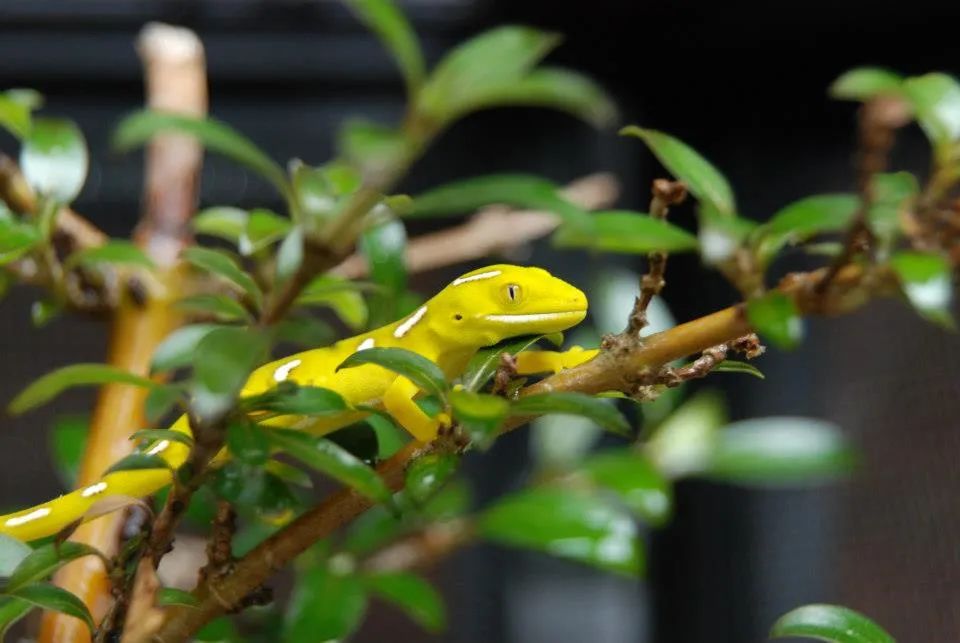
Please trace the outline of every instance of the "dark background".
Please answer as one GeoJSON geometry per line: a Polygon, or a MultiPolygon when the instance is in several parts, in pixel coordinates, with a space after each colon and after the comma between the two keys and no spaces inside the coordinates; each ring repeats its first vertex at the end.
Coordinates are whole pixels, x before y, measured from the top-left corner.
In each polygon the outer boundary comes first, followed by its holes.
{"type": "MultiPolygon", "coordinates": [[[[734,417],[792,413],[827,418],[840,423],[862,447],[861,467],[849,481],[818,489],[761,491],[695,482],[679,485],[677,517],[670,527],[650,536],[651,571],[641,583],[612,579],[571,565],[485,548],[459,556],[435,575],[449,596],[453,624],[446,641],[760,642],[777,616],[803,602],[838,602],[871,614],[901,640],[950,641],[960,635],[960,597],[957,441],[958,339],[920,322],[896,303],[881,303],[843,320],[809,323],[806,345],[792,354],[769,353],[761,362],[767,381],[716,378],[731,395],[734,417]]],[[[960,71],[956,28],[960,5],[942,2],[877,3],[873,2],[739,3],[492,0],[420,0],[407,5],[432,59],[463,37],[501,22],[522,22],[566,33],[566,42],[550,60],[591,73],[617,98],[626,121],[670,131],[692,144],[724,170],[735,187],[743,214],[761,219],[796,197],[852,186],[853,106],[828,100],[825,89],[840,72],[860,64],[882,64],[903,72],[960,71]]],[[[319,163],[331,155],[333,132],[347,114],[392,119],[402,111],[402,88],[390,60],[336,2],[1,0],[0,5],[0,87],[32,86],[47,95],[47,111],[77,119],[93,153],[90,180],[75,207],[111,233],[127,234],[138,214],[142,166],[108,150],[108,133],[120,117],[142,103],[141,72],[132,46],[138,29],[152,19],[197,29],[207,48],[212,113],[240,129],[280,160],[296,157],[319,163]]],[[[428,154],[404,187],[411,191],[464,175],[526,169],[563,181],[597,170],[613,170],[624,183],[623,206],[644,209],[649,182],[660,172],[640,143],[593,130],[563,115],[520,109],[479,114],[457,125],[428,154]]],[[[0,306],[0,398],[7,400],[29,380],[65,362],[103,360],[106,331],[93,323],[70,318],[33,332],[28,319],[32,293],[19,291],[0,306]]],[[[39,501],[60,491],[44,445],[53,410],[0,421],[0,505],[39,501]]],[[[730,289],[691,259],[672,262],[667,300],[681,321],[707,313],[733,300],[730,289]]],[[[275,198],[266,184],[218,158],[206,160],[201,204],[271,205],[275,198]]],[[[472,468],[482,498],[514,484],[526,465],[526,436],[518,431],[472,468]]],[[[425,637],[395,614],[377,609],[356,640],[416,640],[425,637]]],[[[899,167],[923,171],[927,153],[918,131],[902,136],[894,159],[899,167]]],[[[573,280],[588,278],[581,256],[536,254],[573,280]]],[[[62,398],[55,411],[87,410],[92,397],[78,392],[62,398]]],[[[430,274],[419,284],[426,293],[450,275],[430,274]]],[[[693,223],[688,209],[677,212],[678,222],[693,223]]]]}

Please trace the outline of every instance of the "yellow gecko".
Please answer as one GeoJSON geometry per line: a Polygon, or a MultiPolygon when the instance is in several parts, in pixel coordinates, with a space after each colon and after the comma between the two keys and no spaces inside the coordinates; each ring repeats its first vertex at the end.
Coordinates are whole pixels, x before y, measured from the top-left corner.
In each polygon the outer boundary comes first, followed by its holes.
{"type": "MultiPolygon", "coordinates": [[[[288,380],[300,385],[323,387],[339,393],[349,405],[367,405],[382,408],[419,441],[428,442],[435,438],[443,418],[428,416],[414,401],[420,391],[410,380],[372,363],[339,371],[335,369],[352,353],[374,347],[398,347],[413,351],[435,362],[450,379],[460,375],[476,351],[511,337],[560,332],[578,324],[586,316],[587,300],[582,291],[539,268],[500,264],[477,269],[458,278],[404,319],[328,346],[295,354],[258,367],[248,378],[240,397],[260,394],[288,380]]],[[[97,482],[40,505],[0,517],[0,532],[27,541],[51,535],[82,518],[93,504],[110,495],[144,497],[171,483],[171,469],[122,470],[107,474],[97,482]]],[[[526,351],[518,357],[518,372],[526,374],[561,370],[591,359],[597,351],[577,349],[563,353],[548,351],[526,351]]],[[[298,428],[321,436],[364,418],[365,412],[350,411],[329,418],[285,416],[266,420],[263,425],[298,428]]],[[[146,453],[162,457],[173,470],[184,462],[189,449],[183,444],[163,439],[150,447],[146,453]]],[[[181,416],[170,429],[190,434],[186,416],[181,416]]]]}

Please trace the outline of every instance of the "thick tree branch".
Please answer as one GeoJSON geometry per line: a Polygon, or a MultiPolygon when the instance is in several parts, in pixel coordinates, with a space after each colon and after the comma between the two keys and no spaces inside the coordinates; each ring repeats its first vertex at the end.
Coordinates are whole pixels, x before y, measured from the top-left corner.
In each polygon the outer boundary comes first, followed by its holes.
{"type": "MultiPolygon", "coordinates": [[[[145,209],[134,238],[158,266],[155,283],[147,284],[146,299],[124,296],[113,320],[109,363],[134,373],[148,375],[153,350],[180,321],[170,305],[181,289],[181,272],[176,266],[179,251],[189,240],[188,219],[195,209],[202,150],[193,139],[169,135],[155,138],[148,150],[145,209]]],[[[151,107],[197,115],[206,113],[207,98],[203,48],[198,39],[189,31],[153,24],[142,31],[138,46],[146,71],[148,101],[151,107]]],[[[145,388],[113,383],[101,388],[78,481],[79,486],[94,483],[110,465],[131,451],[130,434],[146,425],[142,407],[147,393],[145,388]]],[[[88,558],[62,568],[56,582],[82,599],[98,620],[111,603],[110,582],[98,561],[88,558]]],[[[109,556],[115,555],[125,512],[116,512],[81,525],[73,538],[91,544],[109,556]]],[[[80,620],[48,612],[44,619],[39,640],[45,643],[64,643],[88,641],[90,636],[80,620]]]]}

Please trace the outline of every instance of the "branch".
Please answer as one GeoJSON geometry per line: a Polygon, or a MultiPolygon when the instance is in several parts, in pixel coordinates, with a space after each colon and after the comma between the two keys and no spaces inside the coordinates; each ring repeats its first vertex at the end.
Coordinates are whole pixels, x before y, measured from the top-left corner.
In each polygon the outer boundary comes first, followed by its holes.
{"type": "MultiPolygon", "coordinates": [[[[188,138],[167,135],[156,138],[149,147],[144,212],[134,238],[157,265],[156,283],[149,285],[145,302],[126,297],[120,303],[113,320],[109,363],[136,374],[148,375],[153,350],[180,322],[170,305],[181,288],[181,273],[175,266],[181,248],[189,241],[188,217],[194,212],[202,154],[199,144],[188,138]]],[[[142,31],[138,47],[146,68],[148,100],[152,108],[201,115],[207,110],[206,80],[202,45],[190,31],[152,24],[142,31]]],[[[147,423],[143,412],[146,388],[112,383],[101,388],[78,481],[80,486],[96,482],[108,467],[131,451],[130,434],[147,423]]],[[[57,584],[80,597],[98,620],[110,604],[110,584],[101,566],[85,560],[64,567],[56,576],[57,584]]],[[[123,512],[117,512],[83,524],[74,535],[74,539],[90,544],[110,556],[114,556],[124,520],[123,512]]],[[[39,641],[43,643],[64,643],[89,641],[89,634],[80,620],[49,612],[45,614],[39,641]]]]}
{"type": "MultiPolygon", "coordinates": [[[[549,234],[560,224],[555,214],[539,211],[513,210],[503,206],[492,206],[479,211],[462,224],[448,229],[414,238],[407,244],[405,260],[408,272],[417,273],[510,251],[549,234]],[[510,235],[504,235],[504,230],[510,230],[510,235]]],[[[606,173],[597,173],[575,180],[565,187],[562,193],[568,200],[584,209],[591,210],[609,207],[619,196],[620,188],[616,178],[606,173]]],[[[352,279],[365,277],[369,272],[365,257],[354,253],[331,271],[335,274],[352,279]]]]}

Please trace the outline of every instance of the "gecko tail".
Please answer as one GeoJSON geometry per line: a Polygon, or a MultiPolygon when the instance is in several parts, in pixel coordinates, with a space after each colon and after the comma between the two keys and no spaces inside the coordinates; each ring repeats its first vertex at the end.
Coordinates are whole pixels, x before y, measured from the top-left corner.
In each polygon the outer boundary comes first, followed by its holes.
{"type": "MultiPolygon", "coordinates": [[[[184,462],[189,450],[184,444],[167,440],[160,440],[151,446],[146,453],[159,456],[169,465],[171,469],[146,469],[117,471],[106,475],[96,482],[47,502],[9,514],[0,516],[0,533],[26,542],[56,534],[74,523],[90,519],[103,514],[97,511],[90,516],[90,508],[111,496],[122,496],[139,498],[147,496],[170,484],[172,480],[172,470],[184,462]]],[[[185,418],[181,418],[170,428],[189,434],[189,428],[185,418]]]]}

